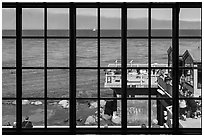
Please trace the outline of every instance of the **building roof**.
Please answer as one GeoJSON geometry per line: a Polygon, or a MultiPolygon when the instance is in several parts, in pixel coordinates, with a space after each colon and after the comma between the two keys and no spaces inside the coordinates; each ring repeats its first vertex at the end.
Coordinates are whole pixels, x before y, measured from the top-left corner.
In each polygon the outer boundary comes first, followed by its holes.
{"type": "MultiPolygon", "coordinates": [[[[201,48],[200,47],[196,47],[192,49],[185,49],[181,47],[180,46],[179,52],[179,56],[183,57],[185,54],[189,54],[192,58],[194,62],[201,62],[201,48]]],[[[172,47],[170,47],[167,52],[168,52],[169,55],[172,51],[172,47]]]]}

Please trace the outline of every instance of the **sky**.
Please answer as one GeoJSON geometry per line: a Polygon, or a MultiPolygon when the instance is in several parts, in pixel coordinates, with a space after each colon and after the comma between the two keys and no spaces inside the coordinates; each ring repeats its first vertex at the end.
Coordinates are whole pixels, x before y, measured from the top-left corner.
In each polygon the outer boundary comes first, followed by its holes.
{"type": "MultiPolygon", "coordinates": [[[[39,8],[39,9],[34,8],[32,9],[23,9],[23,29],[43,29],[43,8],[39,8]]],[[[48,28],[56,28],[61,29],[69,27],[68,22],[68,16],[69,10],[65,8],[64,9],[58,8],[48,8],[48,28]]],[[[77,28],[81,29],[88,28],[96,28],[97,26],[97,17],[96,19],[97,13],[97,9],[95,8],[78,8],[77,11],[77,28]]],[[[119,20],[117,21],[115,20],[121,18],[121,9],[114,8],[112,9],[106,8],[102,8],[100,12],[101,16],[101,22],[104,22],[101,24],[101,28],[106,28],[111,27],[115,29],[120,29],[120,25],[121,25],[119,20]],[[114,21],[115,25],[114,27],[113,23],[114,21]]],[[[171,23],[166,23],[168,27],[171,26],[172,13],[172,9],[152,8],[152,16],[151,14],[152,19],[160,20],[164,21],[168,21],[171,23]]],[[[180,12],[180,20],[185,21],[201,21],[201,9],[195,9],[183,8],[180,12]]],[[[2,21],[2,28],[5,29],[9,29],[15,28],[15,10],[13,9],[2,9],[3,20],[2,21]]],[[[128,19],[130,19],[133,27],[134,24],[136,19],[147,19],[148,15],[148,9],[142,8],[135,9],[133,8],[129,8],[127,12],[128,19]]],[[[145,24],[143,26],[138,23],[138,27],[142,27],[142,29],[146,28],[147,24],[147,21],[140,21],[140,22],[145,24]]],[[[161,21],[160,24],[162,24],[161,21]]]]}

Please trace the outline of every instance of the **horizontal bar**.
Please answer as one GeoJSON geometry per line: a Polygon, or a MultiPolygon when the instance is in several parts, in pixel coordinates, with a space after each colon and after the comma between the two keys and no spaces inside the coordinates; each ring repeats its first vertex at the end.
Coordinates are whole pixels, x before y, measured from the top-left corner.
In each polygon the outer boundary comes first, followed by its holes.
{"type": "MultiPolygon", "coordinates": [[[[31,2],[33,3],[27,2],[19,2],[20,5],[21,3],[22,8],[42,8],[46,7],[49,8],[70,8],[71,4],[72,3],[54,2],[47,3],[39,2],[31,2]]],[[[175,7],[175,2],[152,2],[148,3],[136,2],[126,2],[127,8],[149,8],[147,7],[154,8],[171,8],[175,7]]],[[[77,9],[78,8],[116,8],[120,8],[122,7],[122,3],[117,2],[107,3],[109,2],[96,3],[86,2],[88,3],[82,2],[76,2],[78,3],[74,3],[77,9]]],[[[180,9],[181,8],[202,8],[202,3],[200,2],[179,2],[180,9]]],[[[3,2],[2,4],[2,8],[13,8],[17,7],[17,3],[9,2],[3,2]]]]}

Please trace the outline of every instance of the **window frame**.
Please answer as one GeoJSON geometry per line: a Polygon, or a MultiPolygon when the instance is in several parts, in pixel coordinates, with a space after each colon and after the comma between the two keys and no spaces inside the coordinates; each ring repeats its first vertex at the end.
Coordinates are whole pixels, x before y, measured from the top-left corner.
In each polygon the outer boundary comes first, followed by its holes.
{"type": "MultiPolygon", "coordinates": [[[[2,130],[3,134],[201,134],[202,128],[194,129],[187,129],[189,128],[180,129],[178,126],[179,119],[178,118],[179,114],[178,110],[179,104],[178,92],[173,92],[173,129],[154,129],[150,128],[146,129],[131,128],[127,128],[127,84],[127,77],[126,73],[128,68],[127,65],[127,38],[139,39],[143,38],[148,40],[148,69],[150,74],[152,68],[151,65],[151,39],[172,39],[173,57],[172,61],[173,63],[172,67],[167,67],[167,69],[172,69],[173,81],[173,91],[178,91],[179,80],[178,73],[180,68],[178,64],[179,58],[179,39],[200,39],[203,37],[179,37],[179,8],[202,8],[202,2],[170,3],[100,3],[70,3],[2,3],[2,8],[16,8],[16,36],[2,36],[3,39],[16,39],[16,67],[2,67],[2,69],[16,69],[16,98],[10,98],[11,99],[16,99],[16,111],[17,129],[11,129],[3,128],[2,130]],[[121,49],[122,67],[121,65],[122,73],[122,90],[123,92],[121,100],[122,106],[122,128],[117,129],[109,128],[100,128],[100,122],[98,122],[98,128],[76,128],[76,99],[78,99],[76,96],[76,71],[78,68],[83,69],[93,69],[98,70],[98,95],[96,99],[100,100],[100,70],[107,67],[100,67],[100,39],[112,39],[111,37],[100,37],[100,31],[98,31],[97,37],[76,37],[76,8],[97,8],[97,21],[100,25],[100,8],[121,8],[121,37],[112,37],[115,39],[121,39],[121,49]],[[69,98],[62,98],[70,100],[70,128],[47,128],[47,100],[52,98],[47,98],[47,69],[57,69],[60,67],[47,67],[47,40],[50,38],[60,38],[69,39],[70,50],[69,54],[70,56],[69,60],[70,64],[69,67],[63,67],[63,69],[69,69],[70,87],[69,98]],[[44,100],[44,120],[45,128],[21,129],[22,113],[22,98],[22,87],[22,69],[44,69],[44,98],[40,98],[44,100]],[[148,8],[148,30],[151,30],[151,8],[172,8],[172,37],[155,37],[151,36],[151,31],[148,31],[148,37],[127,37],[127,8],[148,8]],[[47,36],[47,8],[68,8],[70,14],[69,37],[59,37],[47,36]],[[28,38],[40,38],[44,39],[44,67],[22,67],[22,39],[26,39],[28,38]],[[22,36],[22,8],[44,8],[44,36],[22,36]],[[97,67],[76,67],[76,38],[87,39],[97,39],[98,57],[98,63],[97,67]]],[[[149,125],[151,125],[151,94],[148,95],[149,107],[149,125]]],[[[151,83],[148,85],[149,93],[151,93],[151,83]]],[[[149,75],[149,84],[151,82],[151,75],[149,75]]],[[[99,24],[97,30],[101,30],[99,24]]],[[[98,102],[98,110],[100,110],[99,104],[98,102]]],[[[190,68],[196,69],[194,66],[190,68]]],[[[1,98],[4,100],[9,98],[1,98]]],[[[34,99],[40,99],[38,98],[31,98],[34,99]]],[[[93,99],[92,97],[87,99],[93,99]]],[[[159,101],[159,98],[155,99],[159,101]]]]}

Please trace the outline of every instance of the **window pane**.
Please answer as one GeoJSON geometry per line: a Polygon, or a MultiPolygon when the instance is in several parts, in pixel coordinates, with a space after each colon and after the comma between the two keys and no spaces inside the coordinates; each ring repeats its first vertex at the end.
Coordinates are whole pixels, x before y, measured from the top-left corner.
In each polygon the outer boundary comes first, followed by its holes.
{"type": "Polygon", "coordinates": [[[22,44],[22,66],[27,67],[40,67],[44,66],[44,40],[42,39],[23,39],[22,44]]]}
{"type": "Polygon", "coordinates": [[[98,104],[97,100],[85,100],[79,99],[81,100],[77,100],[76,105],[76,120],[77,128],[84,127],[88,127],[86,126],[90,127],[97,128],[98,119],[97,110],[97,106],[98,108],[97,104],[98,104]]]}
{"type": "Polygon", "coordinates": [[[100,44],[100,58],[101,62],[100,63],[101,67],[120,67],[121,65],[121,40],[119,39],[101,39],[100,44]]]}
{"type": "Polygon", "coordinates": [[[151,128],[172,128],[172,121],[173,123],[172,114],[172,100],[167,99],[165,100],[151,100],[151,128]]]}
{"type": "Polygon", "coordinates": [[[16,70],[14,69],[7,70],[3,69],[2,72],[2,97],[6,97],[13,98],[11,97],[15,98],[16,96],[16,70]]]}
{"type": "Polygon", "coordinates": [[[77,39],[76,47],[77,61],[76,59],[77,63],[77,67],[97,67],[97,62],[98,64],[97,59],[98,59],[97,54],[98,56],[97,49],[97,40],[91,39],[85,39],[87,40],[81,39],[77,39]]]}
{"type": "Polygon", "coordinates": [[[155,84],[159,85],[158,86],[156,90],[157,95],[154,97],[165,98],[172,98],[173,94],[172,85],[172,69],[155,69],[155,73],[157,74],[153,74],[151,75],[154,76],[156,75],[157,79],[155,82],[155,84]]]}
{"type": "Polygon", "coordinates": [[[122,116],[121,105],[121,100],[110,100],[106,99],[108,100],[100,100],[100,127],[103,128],[109,128],[107,127],[114,128],[121,128],[121,123],[122,119],[120,118],[122,118],[121,114],[122,116]]]}
{"type": "Polygon", "coordinates": [[[144,36],[142,37],[147,36],[148,36],[148,9],[138,8],[139,9],[134,9],[130,8],[132,9],[127,9],[127,35],[128,37],[141,36],[139,37],[144,36]]]}
{"type": "Polygon", "coordinates": [[[47,54],[47,62],[49,67],[68,67],[69,65],[69,40],[65,39],[48,39],[47,54]]]}
{"type": "Polygon", "coordinates": [[[14,121],[15,123],[16,121],[16,100],[2,100],[2,128],[12,128],[10,127],[16,128],[14,121]]]}
{"type": "Polygon", "coordinates": [[[89,97],[89,98],[93,97],[97,97],[97,70],[89,69],[77,69],[76,75],[77,83],[76,81],[77,85],[76,90],[77,90],[76,97],[81,98],[85,98],[89,97]]]}
{"type": "Polygon", "coordinates": [[[2,66],[5,67],[15,67],[16,65],[16,39],[2,39],[2,66]]]}
{"type": "Polygon", "coordinates": [[[179,102],[179,112],[180,120],[179,118],[180,126],[178,127],[183,128],[201,128],[202,114],[201,116],[202,107],[201,109],[202,101],[203,100],[187,99],[180,99],[179,102]]]}
{"type": "Polygon", "coordinates": [[[47,94],[48,94],[47,96],[51,98],[64,98],[62,97],[66,98],[69,97],[69,70],[65,69],[54,69],[52,70],[48,70],[47,73],[47,94]]]}
{"type": "Polygon", "coordinates": [[[179,86],[179,94],[181,98],[187,98],[202,97],[202,89],[201,91],[202,85],[202,75],[201,68],[199,69],[180,69],[179,74],[180,81],[179,86]]]}
{"type": "Polygon", "coordinates": [[[181,8],[180,10],[179,27],[180,31],[179,32],[180,36],[201,36],[201,8],[181,8]]]}
{"type": "Polygon", "coordinates": [[[48,106],[46,107],[48,108],[47,111],[47,122],[48,128],[68,128],[69,126],[69,120],[70,122],[69,115],[69,100],[48,100],[47,103],[48,106]]]}
{"type": "Polygon", "coordinates": [[[77,36],[88,37],[92,37],[97,36],[97,9],[95,8],[77,8],[76,11],[76,26],[77,32],[76,31],[77,35],[76,33],[77,36]]]}
{"type": "Polygon", "coordinates": [[[114,9],[105,8],[101,8],[100,11],[100,29],[101,27],[100,33],[101,37],[120,37],[121,35],[121,10],[119,9],[114,8],[114,9]]]}
{"type": "Polygon", "coordinates": [[[127,103],[127,125],[132,127],[133,125],[136,128],[141,128],[141,125],[144,124],[147,126],[148,126],[148,100],[128,100],[127,103]]]}
{"type": "Polygon", "coordinates": [[[5,36],[12,36],[16,35],[16,9],[14,8],[2,8],[2,35],[5,36]]]}
{"type": "Polygon", "coordinates": [[[44,97],[44,71],[39,69],[24,69],[22,72],[22,96],[25,97],[44,97]]]}
{"type": "Polygon", "coordinates": [[[46,35],[51,36],[69,36],[69,9],[63,8],[48,8],[47,11],[47,26],[48,34],[46,35]]]}
{"type": "MultiPolygon", "coordinates": [[[[108,69],[101,69],[100,74],[100,97],[106,97],[106,98],[110,97],[110,98],[114,97],[115,92],[114,89],[111,88],[111,83],[107,83],[110,82],[109,74],[108,73],[112,70],[108,69]]],[[[121,82],[119,82],[120,84],[121,86],[121,82]]]]}
{"type": "Polygon", "coordinates": [[[183,63],[184,63],[186,67],[192,66],[194,65],[192,64],[196,62],[201,63],[201,50],[202,46],[201,43],[201,39],[180,39],[179,42],[179,52],[180,56],[184,59],[183,63]]]}
{"type": "Polygon", "coordinates": [[[140,64],[146,64],[146,68],[147,67],[148,59],[148,41],[145,39],[128,39],[127,42],[127,60],[129,64],[127,67],[140,67],[139,63],[140,64]],[[138,66],[136,65],[137,63],[138,65],[138,66]]]}
{"type": "Polygon", "coordinates": [[[152,27],[151,34],[153,36],[157,36],[161,37],[168,36],[172,36],[172,9],[167,9],[169,8],[165,9],[161,8],[160,9],[152,8],[151,11],[151,29],[152,27]]]}
{"type": "Polygon", "coordinates": [[[172,46],[172,40],[170,39],[153,39],[151,42],[151,63],[152,65],[150,66],[155,67],[167,67],[168,63],[168,55],[170,50],[169,50],[172,46]]]}
{"type": "Polygon", "coordinates": [[[44,9],[42,8],[23,8],[22,11],[22,27],[23,31],[22,35],[25,36],[43,36],[44,34],[43,30],[44,28],[44,9]]]}
{"type": "MultiPolygon", "coordinates": [[[[22,127],[27,128],[32,128],[32,124],[33,126],[33,128],[44,128],[44,101],[42,100],[22,100],[22,118],[23,122],[22,123],[22,127]],[[29,123],[25,121],[27,120],[25,119],[28,119],[29,123]]],[[[52,112],[50,111],[48,111],[48,116],[52,115],[52,112]]]]}

